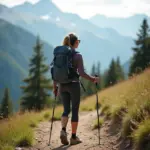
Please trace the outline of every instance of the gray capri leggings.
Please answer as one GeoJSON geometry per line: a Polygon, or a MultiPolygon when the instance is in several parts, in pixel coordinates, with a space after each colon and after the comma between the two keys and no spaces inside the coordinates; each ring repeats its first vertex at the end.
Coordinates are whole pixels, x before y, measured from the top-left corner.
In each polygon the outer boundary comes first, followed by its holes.
{"type": "Polygon", "coordinates": [[[79,118],[78,113],[79,113],[80,97],[80,86],[79,82],[70,82],[72,83],[62,84],[60,86],[60,97],[63,103],[64,111],[62,115],[62,116],[67,117],[68,117],[68,114],[69,116],[71,110],[70,108],[70,104],[72,104],[72,116],[71,121],[74,122],[78,122],[79,118]]]}

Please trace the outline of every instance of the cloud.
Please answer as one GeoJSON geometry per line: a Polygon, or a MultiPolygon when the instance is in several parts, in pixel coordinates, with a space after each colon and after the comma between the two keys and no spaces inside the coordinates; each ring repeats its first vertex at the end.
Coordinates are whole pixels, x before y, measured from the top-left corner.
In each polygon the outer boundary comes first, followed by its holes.
{"type": "Polygon", "coordinates": [[[33,3],[37,2],[39,0],[0,0],[0,4],[3,4],[8,6],[12,6],[16,5],[21,4],[26,1],[33,3]]]}
{"type": "MultiPolygon", "coordinates": [[[[79,15],[84,18],[88,18],[96,14],[101,14],[110,17],[127,17],[136,14],[146,14],[150,16],[150,0],[50,0],[58,6],[62,11],[75,13],[79,15]]],[[[12,5],[20,4],[26,1],[28,1],[34,3],[38,1],[39,0],[0,0],[0,3],[4,4],[8,6],[14,6],[12,5]]]]}
{"type": "Polygon", "coordinates": [[[121,4],[122,2],[122,0],[81,0],[79,1],[75,4],[79,6],[82,5],[86,6],[89,5],[93,5],[91,6],[98,5],[112,5],[121,4]]]}
{"type": "Polygon", "coordinates": [[[144,2],[148,4],[150,4],[150,0],[141,0],[144,2]]]}

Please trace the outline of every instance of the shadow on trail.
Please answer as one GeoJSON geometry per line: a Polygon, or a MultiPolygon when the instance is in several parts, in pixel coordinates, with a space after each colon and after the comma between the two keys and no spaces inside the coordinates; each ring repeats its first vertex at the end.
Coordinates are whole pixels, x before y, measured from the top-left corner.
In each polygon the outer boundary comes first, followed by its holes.
{"type": "Polygon", "coordinates": [[[101,146],[97,144],[98,145],[94,145],[87,148],[85,148],[85,150],[89,150],[95,148],[100,148],[101,146]]]}
{"type": "Polygon", "coordinates": [[[70,147],[72,146],[68,145],[66,146],[62,145],[58,147],[51,150],[66,150],[70,147]]]}

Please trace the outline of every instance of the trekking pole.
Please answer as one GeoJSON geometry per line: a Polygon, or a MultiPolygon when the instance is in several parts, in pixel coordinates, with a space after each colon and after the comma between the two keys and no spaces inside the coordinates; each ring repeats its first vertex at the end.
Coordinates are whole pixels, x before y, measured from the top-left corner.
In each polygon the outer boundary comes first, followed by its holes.
{"type": "MultiPolygon", "coordinates": [[[[99,144],[100,146],[100,128],[99,115],[99,105],[98,100],[99,102],[98,97],[98,84],[96,82],[95,86],[96,84],[96,105],[97,113],[97,117],[98,121],[97,119],[98,123],[98,132],[99,144]]],[[[95,77],[98,77],[96,74],[95,77]]]]}
{"type": "MultiPolygon", "coordinates": [[[[48,146],[50,146],[51,137],[52,133],[53,124],[54,120],[54,115],[56,103],[56,100],[57,96],[55,94],[55,102],[53,104],[53,108],[51,121],[50,132],[49,141],[48,146]]],[[[58,86],[57,89],[58,91],[58,86]]]]}
{"type": "Polygon", "coordinates": [[[86,91],[86,90],[82,82],[81,83],[81,79],[80,82],[79,80],[80,84],[82,87],[84,91],[85,93],[86,91]]]}

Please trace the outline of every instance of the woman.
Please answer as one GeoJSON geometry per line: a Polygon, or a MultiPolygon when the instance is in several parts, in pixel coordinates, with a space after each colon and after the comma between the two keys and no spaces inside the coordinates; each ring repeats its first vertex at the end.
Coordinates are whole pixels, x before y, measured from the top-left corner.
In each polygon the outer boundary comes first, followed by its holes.
{"type": "MultiPolygon", "coordinates": [[[[73,145],[78,144],[82,142],[80,139],[76,134],[78,125],[79,117],[78,117],[80,101],[80,87],[79,78],[75,77],[71,83],[61,84],[59,84],[59,91],[60,97],[63,103],[64,111],[61,119],[62,129],[60,135],[61,143],[65,145],[68,145],[69,143],[67,138],[67,134],[66,129],[68,121],[68,116],[70,112],[70,102],[72,105],[72,116],[71,121],[72,131],[72,135],[70,139],[70,145],[73,145]]],[[[82,77],[95,83],[99,82],[99,78],[97,77],[91,76],[85,73],[84,70],[82,55],[78,53],[75,53],[74,57],[73,55],[73,65],[76,72],[82,77]]],[[[70,34],[64,38],[63,45],[65,46],[69,46],[75,51],[77,47],[78,48],[80,41],[76,35],[72,33],[70,34]]],[[[57,95],[57,87],[55,82],[54,85],[54,94],[57,95]]]]}

